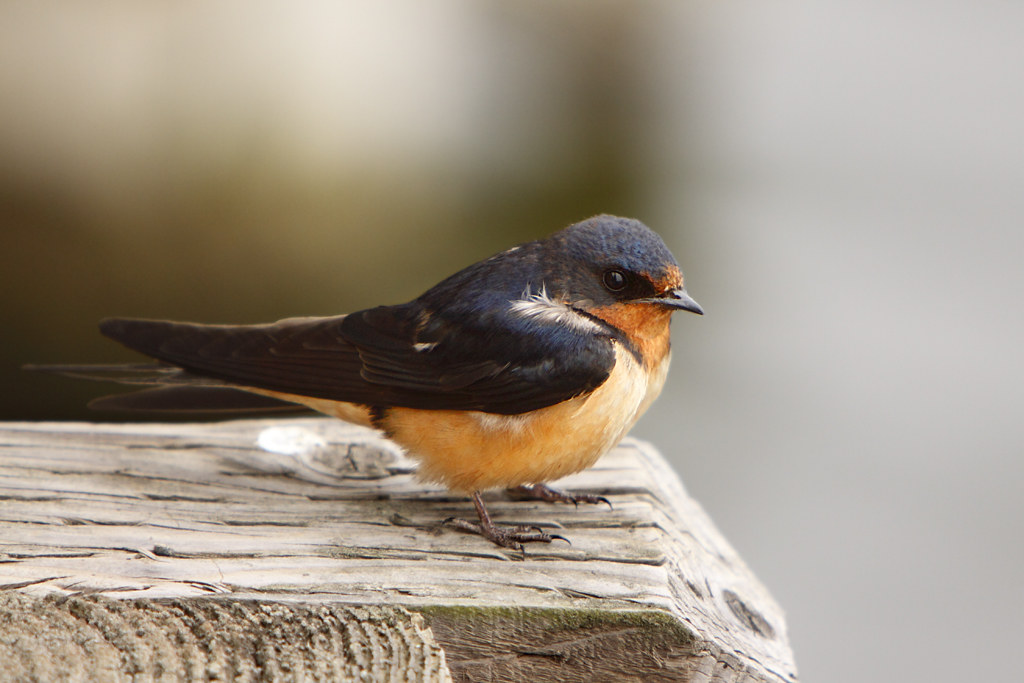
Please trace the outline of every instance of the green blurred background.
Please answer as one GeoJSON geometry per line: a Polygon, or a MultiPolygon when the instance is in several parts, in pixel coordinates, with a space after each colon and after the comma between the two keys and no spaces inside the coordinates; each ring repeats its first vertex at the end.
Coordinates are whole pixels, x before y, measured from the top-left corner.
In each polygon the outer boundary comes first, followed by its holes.
{"type": "Polygon", "coordinates": [[[683,266],[690,290],[709,315],[676,317],[673,369],[666,392],[633,433],[655,443],[789,613],[791,637],[806,681],[986,680],[1005,677],[1001,657],[1024,639],[1024,432],[1024,315],[1024,150],[1023,7],[1013,3],[932,1],[837,3],[654,2],[187,2],[115,0],[101,3],[6,3],[0,6],[0,306],[6,325],[0,340],[0,419],[117,419],[82,407],[105,387],[20,371],[25,362],[111,362],[138,358],[97,335],[95,323],[108,314],[243,323],[300,315],[326,315],[410,298],[463,265],[601,211],[635,216],[661,233],[683,266]]]}

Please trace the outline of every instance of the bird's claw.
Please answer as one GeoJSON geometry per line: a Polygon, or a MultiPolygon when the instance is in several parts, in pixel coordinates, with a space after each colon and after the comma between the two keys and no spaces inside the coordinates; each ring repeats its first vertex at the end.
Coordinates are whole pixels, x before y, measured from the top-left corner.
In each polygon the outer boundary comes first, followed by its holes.
{"type": "Polygon", "coordinates": [[[452,517],[442,521],[443,525],[450,526],[458,530],[482,536],[499,546],[524,552],[524,543],[531,543],[535,542],[550,543],[555,540],[561,540],[571,545],[568,539],[558,534],[550,534],[544,531],[540,527],[523,525],[513,526],[484,525],[480,523],[452,517]]]}
{"type": "Polygon", "coordinates": [[[572,494],[549,487],[543,484],[533,484],[531,485],[523,485],[508,489],[509,494],[515,499],[521,500],[530,499],[551,502],[571,503],[578,507],[579,503],[597,504],[602,503],[607,504],[610,509],[614,509],[611,503],[606,497],[597,495],[584,493],[572,494]]]}

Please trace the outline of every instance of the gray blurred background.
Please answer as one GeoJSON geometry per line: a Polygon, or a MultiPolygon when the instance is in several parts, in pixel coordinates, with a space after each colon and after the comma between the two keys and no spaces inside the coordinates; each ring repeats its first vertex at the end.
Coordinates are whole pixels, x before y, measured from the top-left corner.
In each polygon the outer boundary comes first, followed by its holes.
{"type": "Polygon", "coordinates": [[[111,419],[82,409],[101,386],[18,371],[23,362],[119,361],[137,358],[100,338],[94,323],[109,314],[241,323],[335,313],[409,298],[467,263],[601,211],[640,217],[664,236],[685,270],[689,289],[709,314],[676,317],[674,367],[665,393],[634,433],[655,442],[786,610],[802,679],[812,682],[1010,680],[1024,631],[1024,268],[1024,4],[992,1],[717,2],[169,2],[116,0],[102,3],[4,3],[0,9],[0,296],[2,419],[111,419]]]}

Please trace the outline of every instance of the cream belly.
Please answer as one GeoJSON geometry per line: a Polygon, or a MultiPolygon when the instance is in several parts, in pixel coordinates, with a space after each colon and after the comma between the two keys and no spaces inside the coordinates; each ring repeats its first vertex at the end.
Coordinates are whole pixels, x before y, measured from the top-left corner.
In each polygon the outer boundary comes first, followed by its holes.
{"type": "Polygon", "coordinates": [[[397,408],[389,410],[383,422],[389,436],[420,462],[419,477],[466,492],[550,481],[586,468],[618,443],[660,392],[665,380],[669,360],[667,355],[650,375],[627,350],[616,344],[616,365],[607,381],[591,393],[559,404],[520,415],[507,416],[470,411],[429,411],[397,408]]]}

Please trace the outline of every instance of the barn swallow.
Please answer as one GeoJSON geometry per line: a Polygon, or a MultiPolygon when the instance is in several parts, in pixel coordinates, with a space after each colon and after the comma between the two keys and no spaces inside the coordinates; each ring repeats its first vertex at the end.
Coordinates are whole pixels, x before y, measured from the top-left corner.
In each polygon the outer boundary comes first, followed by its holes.
{"type": "Polygon", "coordinates": [[[563,538],[534,527],[499,526],[491,522],[480,491],[503,487],[546,500],[598,502],[602,497],[565,495],[543,484],[588,467],[618,443],[662,391],[670,361],[670,317],[674,311],[704,312],[685,290],[681,269],[661,238],[638,220],[600,215],[570,226],[543,239],[513,247],[455,273],[410,302],[330,317],[291,318],[264,325],[213,325],[113,317],[100,322],[102,334],[161,362],[157,365],[105,366],[81,374],[158,387],[100,399],[92,405],[104,408],[273,408],[285,402],[380,430],[419,462],[419,477],[471,496],[480,521],[446,520],[459,529],[479,534],[500,546],[522,550],[522,544],[563,538]]]}

